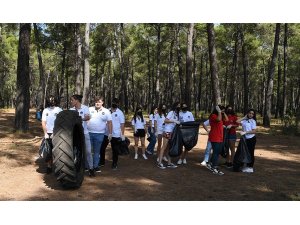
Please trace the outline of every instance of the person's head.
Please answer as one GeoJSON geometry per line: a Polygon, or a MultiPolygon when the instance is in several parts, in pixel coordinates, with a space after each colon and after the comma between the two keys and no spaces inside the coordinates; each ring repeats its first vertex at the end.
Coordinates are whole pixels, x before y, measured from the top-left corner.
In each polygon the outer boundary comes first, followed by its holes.
{"type": "Polygon", "coordinates": [[[119,106],[119,99],[117,98],[113,98],[111,108],[113,109],[117,109],[119,106]]]}
{"type": "Polygon", "coordinates": [[[71,96],[70,100],[72,107],[75,107],[81,105],[82,100],[83,96],[81,95],[75,94],[71,96]]]}
{"type": "Polygon", "coordinates": [[[48,97],[47,102],[47,106],[49,107],[53,107],[57,106],[57,101],[55,97],[51,95],[51,96],[48,97]]]}
{"type": "Polygon", "coordinates": [[[101,96],[96,96],[94,100],[95,102],[95,108],[99,109],[100,108],[103,106],[104,102],[104,98],[101,96]]]}
{"type": "MultiPolygon", "coordinates": [[[[220,105],[218,105],[222,113],[226,112],[225,111],[225,107],[224,106],[219,104],[220,105]]],[[[212,112],[212,114],[214,114],[218,115],[218,112],[215,107],[212,112]]]]}
{"type": "Polygon", "coordinates": [[[180,102],[175,102],[172,106],[172,110],[175,111],[179,112],[179,111],[181,107],[180,102]]]}
{"type": "Polygon", "coordinates": [[[159,105],[157,109],[158,114],[160,115],[164,114],[165,116],[167,108],[165,104],[159,104],[159,105]]]}
{"type": "Polygon", "coordinates": [[[151,109],[150,114],[154,114],[153,115],[157,113],[157,109],[154,105],[151,109]]]}
{"type": "Polygon", "coordinates": [[[186,103],[182,103],[181,106],[181,108],[183,112],[187,112],[188,111],[188,107],[186,103]]]}
{"type": "Polygon", "coordinates": [[[256,122],[256,111],[255,110],[251,108],[251,110],[250,108],[247,112],[247,118],[250,119],[254,119],[256,122]]]}
{"type": "Polygon", "coordinates": [[[235,115],[235,113],[232,106],[231,105],[227,105],[225,109],[225,113],[228,115],[235,115]]]}
{"type": "Polygon", "coordinates": [[[144,121],[143,116],[142,107],[138,106],[135,111],[134,117],[135,123],[136,121],[136,117],[142,118],[141,119],[142,123],[144,121]]]}

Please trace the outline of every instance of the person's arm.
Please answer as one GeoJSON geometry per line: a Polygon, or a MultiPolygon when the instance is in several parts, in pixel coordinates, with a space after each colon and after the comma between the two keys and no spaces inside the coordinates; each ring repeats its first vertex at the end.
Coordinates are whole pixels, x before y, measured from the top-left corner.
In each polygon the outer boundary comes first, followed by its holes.
{"type": "Polygon", "coordinates": [[[210,130],[208,128],[205,124],[204,122],[203,125],[203,127],[206,131],[208,134],[210,130]]]}
{"type": "Polygon", "coordinates": [[[110,120],[111,121],[107,121],[108,129],[109,135],[113,134],[112,133],[112,121],[110,120]]]}
{"type": "Polygon", "coordinates": [[[227,114],[225,112],[221,113],[224,115],[224,121],[229,121],[227,114]]]}
{"type": "Polygon", "coordinates": [[[47,134],[46,123],[46,121],[42,121],[42,128],[45,136],[47,134]]]}
{"type": "Polygon", "coordinates": [[[247,115],[245,115],[245,116],[239,119],[238,118],[236,122],[238,123],[242,123],[240,122],[247,119],[247,115]]]}

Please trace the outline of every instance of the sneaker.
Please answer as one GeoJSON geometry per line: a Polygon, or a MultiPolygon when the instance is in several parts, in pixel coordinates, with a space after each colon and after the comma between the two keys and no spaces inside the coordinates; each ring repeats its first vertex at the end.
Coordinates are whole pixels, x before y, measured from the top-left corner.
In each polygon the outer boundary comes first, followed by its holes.
{"type": "Polygon", "coordinates": [[[89,176],[91,177],[95,177],[95,170],[93,169],[89,169],[89,176]]]}
{"type": "Polygon", "coordinates": [[[186,165],[187,164],[187,160],[185,159],[184,158],[182,162],[184,162],[182,163],[186,165]]]}
{"type": "Polygon", "coordinates": [[[177,168],[177,166],[172,163],[171,163],[166,166],[169,168],[177,168]]]}
{"type": "Polygon", "coordinates": [[[201,164],[202,166],[206,166],[207,164],[207,162],[206,161],[202,161],[201,164]]]}
{"type": "Polygon", "coordinates": [[[163,159],[165,162],[168,162],[168,160],[166,156],[164,156],[163,159]]]}
{"type": "Polygon", "coordinates": [[[95,170],[93,171],[100,173],[101,171],[99,167],[97,167],[93,169],[95,170]]]}
{"type": "Polygon", "coordinates": [[[253,173],[253,168],[249,167],[244,167],[242,170],[242,172],[251,173],[253,173]]]}
{"type": "Polygon", "coordinates": [[[158,168],[162,169],[166,169],[166,168],[162,163],[158,163],[157,166],[158,168]]]}
{"type": "Polygon", "coordinates": [[[113,164],[112,166],[112,170],[117,170],[117,168],[118,168],[116,164],[113,164]]]}
{"type": "Polygon", "coordinates": [[[47,167],[46,172],[47,174],[51,174],[52,172],[52,168],[51,167],[47,167]]]}
{"type": "Polygon", "coordinates": [[[146,153],[150,155],[154,154],[153,153],[147,150],[146,149],[146,153]]]}
{"type": "Polygon", "coordinates": [[[146,155],[144,154],[142,155],[145,160],[147,160],[148,159],[146,155]]]}
{"type": "Polygon", "coordinates": [[[134,159],[138,159],[138,154],[135,154],[135,155],[134,159]]]}
{"type": "Polygon", "coordinates": [[[211,163],[206,163],[206,168],[210,170],[211,171],[213,171],[213,167],[212,167],[211,163]]]}
{"type": "Polygon", "coordinates": [[[179,165],[181,165],[183,163],[182,159],[179,159],[177,163],[179,165]]]}
{"type": "Polygon", "coordinates": [[[212,170],[214,174],[220,175],[224,175],[224,173],[217,168],[213,168],[213,170],[212,170]]]}

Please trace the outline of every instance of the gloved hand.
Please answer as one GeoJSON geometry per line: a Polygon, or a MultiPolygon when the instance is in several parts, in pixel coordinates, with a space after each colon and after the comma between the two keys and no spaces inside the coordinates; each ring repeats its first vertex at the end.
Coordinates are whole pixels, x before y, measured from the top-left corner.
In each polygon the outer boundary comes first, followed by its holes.
{"type": "Polygon", "coordinates": [[[51,134],[50,139],[54,138],[53,137],[53,134],[51,134]]]}
{"type": "Polygon", "coordinates": [[[152,126],[151,131],[151,133],[154,133],[154,128],[152,126]]]}
{"type": "Polygon", "coordinates": [[[136,132],[138,131],[136,127],[134,127],[134,133],[138,133],[136,132]]]}
{"type": "Polygon", "coordinates": [[[123,135],[121,135],[121,140],[124,141],[125,141],[125,136],[123,135]]]}
{"type": "Polygon", "coordinates": [[[218,105],[215,107],[217,111],[218,112],[220,113],[221,111],[220,107],[218,105]]]}
{"type": "Polygon", "coordinates": [[[242,135],[242,136],[246,134],[246,132],[242,131],[240,131],[240,135],[242,135]]]}
{"type": "Polygon", "coordinates": [[[50,138],[48,134],[46,132],[44,136],[45,139],[49,139],[50,138]]]}
{"type": "Polygon", "coordinates": [[[172,121],[178,125],[180,124],[180,121],[178,120],[174,120],[172,121]]]}
{"type": "Polygon", "coordinates": [[[112,138],[112,134],[109,134],[108,137],[109,142],[110,142],[112,138]]]}
{"type": "Polygon", "coordinates": [[[229,129],[233,126],[231,124],[227,126],[227,129],[229,129]]]}

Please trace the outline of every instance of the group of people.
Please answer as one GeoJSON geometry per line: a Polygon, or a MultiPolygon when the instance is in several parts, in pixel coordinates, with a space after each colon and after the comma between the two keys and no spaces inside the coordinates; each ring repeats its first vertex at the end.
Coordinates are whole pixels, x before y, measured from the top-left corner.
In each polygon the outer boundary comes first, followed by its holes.
{"type": "MultiPolygon", "coordinates": [[[[125,141],[125,118],[124,114],[119,108],[119,100],[116,98],[113,99],[110,109],[104,108],[104,101],[103,97],[95,97],[94,102],[94,106],[90,107],[82,104],[82,95],[73,95],[71,98],[71,110],[76,110],[82,119],[82,124],[84,132],[86,148],[86,168],[89,172],[89,176],[94,177],[97,172],[101,172],[100,167],[105,165],[105,153],[107,145],[111,142],[112,154],[112,169],[116,170],[118,167],[118,149],[121,141],[125,141]]],[[[193,115],[188,109],[188,105],[184,103],[175,102],[168,113],[166,104],[161,104],[157,107],[153,107],[149,115],[149,120],[148,124],[143,114],[142,107],[137,107],[131,120],[131,124],[133,129],[135,160],[139,158],[139,141],[141,144],[142,156],[146,161],[149,155],[154,155],[156,145],[157,167],[161,169],[172,168],[177,168],[178,165],[187,164],[187,152],[185,148],[179,157],[177,163],[172,163],[172,159],[168,153],[169,147],[168,143],[172,136],[173,131],[176,125],[181,123],[195,120],[193,115]],[[146,136],[149,143],[146,148],[145,142],[146,136]]],[[[235,152],[236,133],[236,129],[241,123],[242,129],[241,135],[245,135],[248,148],[251,155],[252,162],[247,165],[243,168],[243,172],[253,172],[254,156],[254,152],[256,140],[255,136],[256,122],[255,112],[252,108],[245,117],[238,119],[231,106],[226,107],[219,105],[215,107],[208,120],[203,123],[204,129],[208,132],[209,136],[203,162],[201,164],[205,166],[215,174],[221,175],[225,174],[218,169],[218,158],[224,142],[224,129],[227,134],[225,137],[229,143],[230,152],[227,156],[225,165],[230,168],[232,164],[235,152]]],[[[48,100],[48,107],[45,108],[42,114],[42,125],[45,137],[51,144],[51,139],[53,135],[54,122],[57,115],[62,109],[58,107],[54,97],[50,96],[48,100]]],[[[52,173],[52,155],[46,158],[47,166],[47,173],[52,173]]]]}

